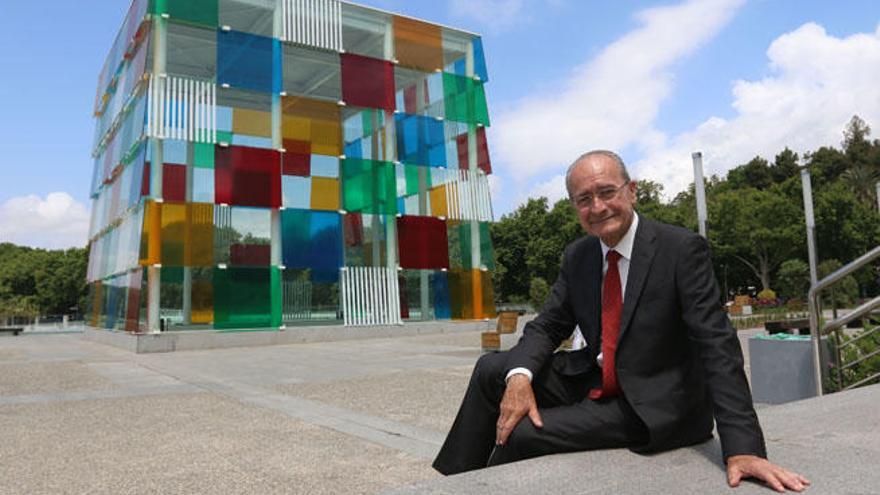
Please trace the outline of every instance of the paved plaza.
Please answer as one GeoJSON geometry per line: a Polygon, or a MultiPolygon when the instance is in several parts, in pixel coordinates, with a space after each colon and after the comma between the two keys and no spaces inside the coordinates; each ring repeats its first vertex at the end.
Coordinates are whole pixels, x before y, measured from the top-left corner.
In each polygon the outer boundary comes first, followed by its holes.
{"type": "MultiPolygon", "coordinates": [[[[434,335],[153,354],[138,354],[82,339],[80,334],[26,334],[0,338],[0,494],[113,493],[483,493],[490,485],[495,493],[535,493],[542,476],[554,478],[569,493],[595,493],[584,486],[572,491],[574,472],[596,464],[579,454],[536,460],[443,479],[429,465],[453,419],[474,362],[479,355],[479,332],[467,331],[434,335]]],[[[859,466],[873,466],[880,449],[880,416],[876,409],[880,388],[868,387],[853,404],[874,403],[856,416],[845,414],[847,406],[838,400],[793,410],[799,403],[758,409],[767,431],[770,454],[781,453],[780,462],[813,467],[820,458],[831,468],[845,461],[855,475],[866,476],[859,466]],[[817,443],[827,446],[827,452],[810,452],[803,447],[817,443]],[[846,450],[846,442],[867,442],[861,450],[846,450]]],[[[711,444],[646,458],[621,450],[588,459],[606,459],[619,467],[605,475],[634,484],[666,472],[658,487],[684,475],[713,488],[702,493],[725,492],[724,475],[713,456],[718,448],[711,444]],[[658,469],[635,477],[624,470],[650,466],[658,469]]],[[[862,491],[827,491],[820,481],[811,493],[876,493],[877,484],[862,491]]],[[[735,493],[771,493],[754,485],[735,493]]],[[[618,493],[662,493],[642,490],[625,490],[618,493]]]]}

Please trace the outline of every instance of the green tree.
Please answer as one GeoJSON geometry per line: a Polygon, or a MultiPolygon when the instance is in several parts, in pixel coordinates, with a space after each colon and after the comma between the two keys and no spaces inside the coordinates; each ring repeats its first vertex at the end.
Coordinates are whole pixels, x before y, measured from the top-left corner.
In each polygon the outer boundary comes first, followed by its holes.
{"type": "Polygon", "coordinates": [[[534,310],[537,312],[541,311],[546,301],[549,294],[550,288],[547,282],[542,277],[535,277],[530,281],[529,296],[529,300],[534,310]]]}
{"type": "Polygon", "coordinates": [[[780,296],[787,299],[794,298],[805,300],[810,286],[810,278],[809,267],[807,263],[799,259],[790,259],[782,262],[777,272],[776,285],[780,296]]]}
{"type": "Polygon", "coordinates": [[[757,156],[745,164],[737,167],[729,171],[727,178],[733,188],[737,189],[752,188],[763,190],[771,186],[774,182],[772,173],[767,161],[759,156],[757,156]]]}
{"type": "Polygon", "coordinates": [[[783,151],[775,156],[774,163],[770,168],[770,173],[772,180],[776,183],[781,183],[789,179],[798,175],[798,154],[786,147],[783,151]]]}
{"type": "MultiPolygon", "coordinates": [[[[824,293],[823,302],[830,305],[832,304],[838,307],[846,307],[851,305],[857,300],[859,291],[858,284],[853,276],[850,275],[844,278],[830,289],[824,293]]],[[[819,278],[822,279],[842,267],[841,262],[835,259],[828,259],[820,262],[817,268],[819,278]]]]}

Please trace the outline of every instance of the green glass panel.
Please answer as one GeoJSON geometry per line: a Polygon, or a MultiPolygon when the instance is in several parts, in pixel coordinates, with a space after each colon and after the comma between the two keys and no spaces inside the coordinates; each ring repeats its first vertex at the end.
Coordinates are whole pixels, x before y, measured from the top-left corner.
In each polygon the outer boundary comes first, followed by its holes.
{"type": "Polygon", "coordinates": [[[184,22],[213,28],[219,26],[218,15],[218,0],[151,0],[150,7],[150,12],[154,14],[168,14],[173,21],[184,22]]]}
{"type": "Polygon", "coordinates": [[[394,164],[389,162],[359,159],[346,159],[341,162],[342,173],[343,207],[346,211],[355,212],[390,214],[396,214],[396,176],[394,164]]]}
{"type": "Polygon", "coordinates": [[[193,143],[193,165],[196,167],[214,169],[214,145],[207,143],[193,143]]]}
{"type": "Polygon", "coordinates": [[[405,178],[406,184],[406,195],[418,194],[419,190],[419,169],[423,167],[404,165],[405,178]]]}
{"type": "Polygon", "coordinates": [[[214,314],[215,321],[214,327],[220,329],[266,328],[272,325],[272,307],[273,301],[271,291],[271,267],[230,267],[225,269],[213,268],[215,309],[214,314]]]}
{"type": "Polygon", "coordinates": [[[373,134],[372,117],[374,112],[370,110],[366,110],[361,112],[363,132],[363,136],[369,136],[373,134]]]}
{"type": "Polygon", "coordinates": [[[490,225],[487,221],[480,223],[480,240],[481,264],[491,271],[495,269],[494,253],[490,233],[490,225]]]}
{"type": "Polygon", "coordinates": [[[270,267],[271,299],[271,325],[274,327],[280,327],[282,323],[282,298],[283,296],[281,271],[278,267],[270,267]]]}
{"type": "Polygon", "coordinates": [[[216,143],[232,143],[234,134],[228,131],[221,131],[217,130],[216,133],[216,143]]]}
{"type": "Polygon", "coordinates": [[[443,73],[445,119],[455,121],[476,124],[489,125],[488,109],[483,84],[470,78],[447,73],[443,73]]]}

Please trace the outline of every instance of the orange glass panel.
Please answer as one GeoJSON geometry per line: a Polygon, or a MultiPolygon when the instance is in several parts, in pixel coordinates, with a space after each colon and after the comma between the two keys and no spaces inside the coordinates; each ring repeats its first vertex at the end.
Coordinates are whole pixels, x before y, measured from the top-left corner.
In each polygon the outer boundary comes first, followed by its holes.
{"type": "Polygon", "coordinates": [[[103,285],[101,281],[97,281],[92,284],[91,290],[92,294],[91,308],[91,312],[89,324],[93,327],[101,327],[101,317],[103,313],[103,285]]]}
{"type": "Polygon", "coordinates": [[[161,263],[161,240],[162,218],[162,204],[150,200],[146,200],[144,208],[143,227],[142,231],[139,262],[142,265],[151,265],[161,263]]]}
{"type": "Polygon", "coordinates": [[[187,230],[188,237],[186,241],[186,265],[191,266],[198,266],[205,267],[213,265],[213,215],[214,205],[203,203],[189,203],[188,207],[187,230]]]}
{"type": "Polygon", "coordinates": [[[395,16],[393,18],[394,40],[396,53],[395,55],[400,65],[415,68],[426,71],[442,70],[444,64],[442,44],[442,35],[440,26],[430,24],[412,19],[395,16]]]}
{"type": "Polygon", "coordinates": [[[450,296],[451,314],[452,319],[474,319],[474,295],[471,272],[470,270],[450,270],[448,273],[450,296]]]}
{"type": "Polygon", "coordinates": [[[430,189],[429,194],[431,209],[431,215],[437,217],[448,217],[448,208],[446,196],[446,185],[442,185],[430,189]]]}
{"type": "Polygon", "coordinates": [[[311,191],[311,209],[316,210],[326,210],[335,211],[340,209],[339,198],[340,192],[338,179],[319,177],[311,177],[312,186],[311,191]]]}
{"type": "Polygon", "coordinates": [[[162,203],[161,226],[161,262],[163,266],[184,266],[185,258],[185,243],[187,216],[187,204],[162,203]]]}
{"type": "Polygon", "coordinates": [[[341,127],[339,106],[333,102],[319,101],[300,97],[288,96],[282,98],[282,138],[286,141],[306,142],[310,144],[309,153],[337,156],[341,154],[341,127]]]}
{"type": "Polygon", "coordinates": [[[233,108],[233,133],[253,136],[272,137],[271,120],[271,113],[257,110],[233,108]]]}
{"type": "Polygon", "coordinates": [[[482,303],[482,313],[481,318],[493,318],[497,317],[494,300],[494,293],[492,276],[491,272],[485,271],[481,271],[480,274],[481,279],[482,303]]]}

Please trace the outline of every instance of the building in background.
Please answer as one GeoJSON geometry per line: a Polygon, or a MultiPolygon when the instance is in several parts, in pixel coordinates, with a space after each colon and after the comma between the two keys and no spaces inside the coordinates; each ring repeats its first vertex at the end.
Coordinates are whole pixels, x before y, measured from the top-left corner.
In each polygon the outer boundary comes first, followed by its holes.
{"type": "Polygon", "coordinates": [[[262,329],[329,321],[351,325],[392,324],[407,320],[476,319],[495,316],[490,273],[494,264],[488,229],[492,216],[487,176],[491,171],[485,129],[489,124],[484,84],[488,80],[481,39],[477,35],[337,0],[134,0],[100,75],[95,106],[96,125],[88,276],[92,326],[139,332],[169,328],[262,329]]]}

